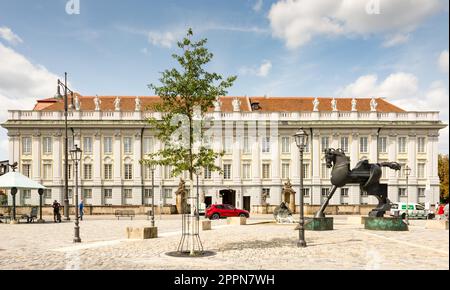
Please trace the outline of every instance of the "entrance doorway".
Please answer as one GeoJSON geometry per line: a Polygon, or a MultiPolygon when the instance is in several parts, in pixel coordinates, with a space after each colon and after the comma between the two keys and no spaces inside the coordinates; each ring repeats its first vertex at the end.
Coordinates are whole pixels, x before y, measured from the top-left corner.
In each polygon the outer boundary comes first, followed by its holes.
{"type": "Polygon", "coordinates": [[[251,197],[249,196],[244,196],[243,199],[243,209],[248,211],[249,213],[251,210],[251,205],[250,200],[251,202],[251,197]]]}
{"type": "Polygon", "coordinates": [[[236,205],[236,191],[234,190],[228,189],[226,190],[222,190],[219,192],[221,197],[222,197],[222,203],[231,205],[235,207],[236,205]]]}
{"type": "Polygon", "coordinates": [[[205,199],[205,208],[208,208],[212,203],[212,197],[210,196],[206,196],[205,199]]]}

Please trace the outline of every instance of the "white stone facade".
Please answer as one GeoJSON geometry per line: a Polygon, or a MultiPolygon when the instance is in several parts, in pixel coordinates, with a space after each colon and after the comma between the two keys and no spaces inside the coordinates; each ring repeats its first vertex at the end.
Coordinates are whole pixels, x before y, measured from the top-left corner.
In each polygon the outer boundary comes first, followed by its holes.
{"type": "MultiPolygon", "coordinates": [[[[214,203],[222,202],[219,191],[225,189],[236,190],[236,206],[242,208],[245,200],[252,205],[261,205],[262,190],[271,192],[266,201],[270,204],[280,204],[282,185],[289,177],[299,198],[299,154],[293,136],[300,127],[310,134],[309,150],[303,155],[306,166],[304,185],[309,193],[305,197],[306,204],[319,205],[322,201],[322,194],[330,185],[328,171],[324,169],[323,151],[327,145],[331,148],[345,148],[353,166],[363,158],[368,158],[370,162],[397,161],[402,164],[408,164],[412,171],[409,177],[408,198],[410,202],[429,202],[433,204],[439,200],[438,147],[439,130],[446,126],[439,121],[439,114],[435,112],[382,113],[372,112],[237,112],[213,112],[208,115],[221,123],[210,132],[215,133],[211,144],[216,151],[227,150],[225,155],[216,162],[218,166],[231,165],[229,177],[213,172],[208,180],[200,175],[200,191],[214,203]]],[[[160,113],[132,111],[117,111],[105,112],[97,111],[74,111],[69,113],[69,128],[74,128],[74,140],[83,150],[83,159],[80,170],[80,193],[86,193],[85,203],[95,205],[140,205],[152,202],[144,195],[152,188],[150,172],[141,166],[139,162],[146,153],[157,151],[161,146],[145,119],[151,116],[158,118],[160,113]]],[[[10,111],[8,120],[3,126],[8,130],[10,163],[19,162],[19,171],[52,190],[46,193],[45,203],[49,204],[54,200],[63,201],[64,176],[64,114],[59,111],[10,111]]],[[[179,179],[166,176],[167,169],[159,167],[155,170],[155,203],[175,204],[175,193],[179,179]]],[[[359,185],[349,185],[342,193],[338,191],[331,201],[330,205],[343,204],[355,205],[376,203],[376,198],[361,195],[359,185]]],[[[405,201],[407,196],[399,196],[406,185],[406,178],[397,172],[387,169],[381,182],[389,184],[389,200],[394,201],[405,201]]],[[[21,192],[17,199],[19,205],[38,204],[38,193],[21,192]]],[[[69,187],[74,192],[74,170],[72,165],[69,187]]],[[[73,138],[69,129],[69,139],[73,138]]]]}

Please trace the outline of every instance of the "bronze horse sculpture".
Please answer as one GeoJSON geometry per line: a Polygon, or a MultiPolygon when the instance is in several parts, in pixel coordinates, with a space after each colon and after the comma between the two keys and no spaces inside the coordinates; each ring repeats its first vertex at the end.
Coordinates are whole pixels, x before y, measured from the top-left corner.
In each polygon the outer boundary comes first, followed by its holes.
{"type": "Polygon", "coordinates": [[[369,216],[379,217],[383,217],[386,211],[390,209],[390,202],[387,197],[387,184],[380,184],[380,180],[382,173],[382,167],[388,167],[394,170],[401,170],[401,165],[396,162],[386,162],[370,164],[368,160],[361,160],[352,171],[350,168],[350,158],[346,156],[343,150],[339,149],[335,150],[330,148],[325,150],[325,158],[327,167],[332,168],[331,177],[331,182],[333,186],[329,192],[325,201],[315,216],[318,218],[325,217],[324,212],[330,200],[337,189],[346,185],[347,184],[359,184],[362,191],[367,192],[367,194],[375,196],[378,200],[378,206],[369,213],[369,216]]]}

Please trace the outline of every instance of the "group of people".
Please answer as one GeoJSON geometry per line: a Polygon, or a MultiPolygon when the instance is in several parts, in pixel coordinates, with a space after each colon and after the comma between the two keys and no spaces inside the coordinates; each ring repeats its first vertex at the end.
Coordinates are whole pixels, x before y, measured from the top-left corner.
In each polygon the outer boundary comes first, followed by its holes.
{"type": "MultiPolygon", "coordinates": [[[[62,219],[61,218],[61,212],[60,214],[61,204],[56,200],[55,200],[52,205],[53,209],[54,222],[57,223],[61,223],[62,219]]],[[[79,204],[79,217],[82,221],[83,220],[84,210],[84,203],[82,199],[79,204]]]]}

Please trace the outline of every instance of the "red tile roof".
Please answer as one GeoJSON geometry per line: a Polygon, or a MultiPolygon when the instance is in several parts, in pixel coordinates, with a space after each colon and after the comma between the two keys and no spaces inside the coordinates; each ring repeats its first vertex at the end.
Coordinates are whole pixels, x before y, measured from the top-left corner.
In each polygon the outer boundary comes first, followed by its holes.
{"type": "MultiPolygon", "coordinates": [[[[221,109],[222,112],[233,112],[232,101],[236,98],[240,99],[240,108],[242,112],[248,112],[252,111],[251,106],[252,103],[259,103],[260,111],[266,112],[313,111],[313,104],[315,97],[235,97],[226,96],[219,98],[222,104],[221,109]]],[[[64,102],[60,99],[46,99],[44,100],[39,100],[35,106],[34,110],[43,111],[60,111],[64,110],[64,102]]],[[[382,98],[375,98],[378,104],[377,109],[378,112],[405,112],[404,110],[388,102],[382,98]]],[[[156,96],[139,96],[141,103],[141,107],[143,111],[153,111],[153,105],[159,102],[160,98],[156,96]]],[[[135,111],[135,102],[136,96],[119,96],[121,101],[120,105],[121,111],[135,111]]],[[[95,107],[94,100],[95,96],[82,96],[77,94],[81,104],[81,111],[94,111],[95,107]]],[[[115,108],[114,103],[116,96],[99,96],[101,102],[100,111],[114,111],[115,108]]],[[[336,98],[338,111],[351,111],[352,105],[352,98],[336,98]]],[[[357,98],[357,111],[362,112],[367,112],[371,110],[370,104],[371,98],[357,98]]],[[[329,97],[319,97],[319,111],[332,112],[331,102],[333,98],[329,97]]],[[[69,98],[69,103],[71,102],[71,98],[69,98]]],[[[210,111],[215,110],[212,107],[210,111]]]]}

